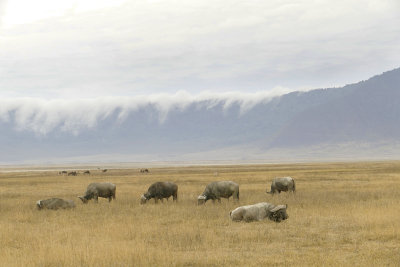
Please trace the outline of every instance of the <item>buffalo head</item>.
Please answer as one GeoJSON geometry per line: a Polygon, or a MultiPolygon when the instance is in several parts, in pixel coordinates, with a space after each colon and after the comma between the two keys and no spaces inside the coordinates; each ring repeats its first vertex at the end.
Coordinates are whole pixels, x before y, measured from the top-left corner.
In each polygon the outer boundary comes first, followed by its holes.
{"type": "Polygon", "coordinates": [[[286,212],[287,206],[288,208],[287,204],[285,205],[278,205],[272,209],[269,210],[269,216],[268,216],[270,220],[272,220],[276,222],[282,222],[280,221],[285,220],[289,217],[286,212]]]}
{"type": "Polygon", "coordinates": [[[88,199],[84,196],[78,196],[79,200],[80,198],[84,204],[88,203],[88,199]]]}
{"type": "Polygon", "coordinates": [[[148,200],[145,195],[142,195],[140,199],[140,204],[145,204],[148,200]]]}
{"type": "Polygon", "coordinates": [[[197,201],[198,199],[198,205],[200,205],[205,204],[205,203],[207,199],[206,200],[206,196],[203,195],[199,195],[197,201]]]}

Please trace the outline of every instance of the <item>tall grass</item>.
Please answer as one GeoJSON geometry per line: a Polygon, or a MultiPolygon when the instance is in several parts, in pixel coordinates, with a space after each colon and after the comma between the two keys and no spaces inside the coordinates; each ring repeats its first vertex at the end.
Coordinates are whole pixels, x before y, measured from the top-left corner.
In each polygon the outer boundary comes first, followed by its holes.
{"type": "Polygon", "coordinates": [[[60,176],[55,172],[0,173],[0,266],[218,266],[233,265],[246,266],[279,265],[314,266],[400,266],[400,162],[379,162],[374,163],[344,163],[225,166],[176,167],[151,169],[149,174],[142,174],[136,169],[113,169],[105,173],[93,171],[91,176],[60,176]],[[281,223],[267,221],[248,223],[234,223],[229,218],[229,211],[240,206],[265,201],[278,204],[288,204],[289,219],[281,223]],[[206,184],[216,180],[232,180],[240,184],[240,202],[222,200],[221,204],[208,202],[203,206],[196,206],[197,196],[202,193],[206,184]],[[154,181],[172,181],[178,184],[178,202],[167,201],[157,204],[152,201],[145,205],[139,205],[141,195],[154,181]],[[110,181],[117,185],[116,201],[110,203],[105,199],[99,199],[99,203],[82,204],[77,196],[83,194],[88,183],[110,181]],[[265,193],[273,177],[292,176],[296,181],[297,193],[283,193],[273,196],[265,193]],[[35,201],[51,197],[73,199],[78,206],[72,210],[36,210],[35,201]]]}

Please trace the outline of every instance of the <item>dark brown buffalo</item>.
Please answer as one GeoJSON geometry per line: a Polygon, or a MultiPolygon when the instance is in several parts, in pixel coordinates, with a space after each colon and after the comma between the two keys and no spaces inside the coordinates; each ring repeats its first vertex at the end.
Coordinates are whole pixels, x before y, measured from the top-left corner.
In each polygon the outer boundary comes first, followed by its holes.
{"type": "Polygon", "coordinates": [[[204,204],[210,199],[214,201],[217,200],[219,201],[217,202],[221,202],[221,198],[225,198],[230,199],[228,198],[232,196],[234,200],[239,200],[239,186],[237,183],[230,181],[217,181],[211,183],[207,185],[203,193],[199,196],[198,197],[198,205],[204,204]]]}
{"type": "Polygon", "coordinates": [[[111,183],[92,183],[88,185],[86,192],[84,196],[79,196],[83,203],[87,203],[90,199],[94,199],[97,203],[98,201],[98,197],[107,198],[109,198],[108,199],[110,203],[112,199],[115,199],[116,193],[116,185],[111,183]]]}
{"type": "Polygon", "coordinates": [[[167,201],[171,195],[172,196],[174,201],[177,201],[177,197],[178,187],[175,183],[169,182],[156,182],[151,185],[148,189],[148,191],[141,196],[141,204],[145,204],[148,201],[153,198],[155,199],[155,203],[158,203],[159,198],[163,203],[163,198],[167,198],[167,201]]]}
{"type": "Polygon", "coordinates": [[[295,182],[293,178],[291,177],[281,177],[273,179],[273,180],[271,184],[271,191],[268,192],[268,187],[266,193],[270,194],[279,193],[282,191],[285,192],[290,191],[295,192],[296,188],[295,182]]]}

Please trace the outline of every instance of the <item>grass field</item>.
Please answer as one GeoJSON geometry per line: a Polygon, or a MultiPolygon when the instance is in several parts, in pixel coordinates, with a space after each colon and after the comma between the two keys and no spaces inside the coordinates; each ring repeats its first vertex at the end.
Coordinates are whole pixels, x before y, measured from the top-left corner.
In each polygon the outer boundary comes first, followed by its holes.
{"type": "Polygon", "coordinates": [[[369,162],[365,163],[328,163],[220,166],[166,167],[150,168],[150,174],[141,174],[138,169],[112,169],[105,173],[94,170],[91,175],[59,176],[57,171],[35,171],[0,173],[0,266],[257,266],[276,265],[301,266],[400,266],[400,162],[369,162]],[[261,222],[243,223],[232,222],[229,218],[229,212],[239,206],[258,202],[270,202],[276,204],[288,204],[288,220],[278,223],[267,220],[261,222]],[[216,180],[231,180],[240,184],[240,203],[223,199],[221,204],[208,202],[203,206],[196,206],[197,196],[202,193],[207,183],[216,180]],[[141,196],[154,181],[172,181],[178,184],[178,202],[166,201],[156,205],[152,199],[147,205],[139,205],[141,196]],[[76,196],[82,195],[89,183],[108,181],[117,184],[116,200],[110,203],[105,199],[100,199],[98,204],[91,202],[84,206],[76,196]],[[296,181],[297,193],[283,193],[274,197],[265,193],[272,179],[278,176],[292,176],[296,181]],[[37,210],[35,204],[37,200],[52,197],[73,199],[78,206],[72,210],[37,210]]]}

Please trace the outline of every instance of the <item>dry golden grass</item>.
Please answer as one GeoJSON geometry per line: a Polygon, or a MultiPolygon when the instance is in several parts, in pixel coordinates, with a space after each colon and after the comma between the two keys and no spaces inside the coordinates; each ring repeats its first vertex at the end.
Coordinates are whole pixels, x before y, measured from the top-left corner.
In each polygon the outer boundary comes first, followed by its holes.
{"type": "Polygon", "coordinates": [[[250,266],[280,265],[301,266],[400,266],[400,162],[378,162],[374,163],[336,163],[221,166],[172,167],[150,169],[151,174],[140,174],[138,169],[112,169],[105,173],[94,171],[91,176],[59,176],[56,171],[34,172],[0,173],[0,266],[223,266],[227,265],[250,266]],[[229,218],[229,211],[240,206],[265,201],[278,204],[288,204],[289,219],[279,224],[268,220],[250,223],[234,223],[229,218]],[[221,204],[207,202],[205,206],[196,206],[196,199],[207,183],[216,180],[233,180],[240,184],[240,204],[223,199],[221,204]],[[173,181],[179,185],[177,204],[170,201],[155,205],[153,200],[144,206],[139,205],[139,197],[154,181],[173,181]],[[99,199],[99,203],[82,204],[77,196],[83,194],[88,183],[107,181],[117,184],[117,200],[110,203],[105,199],[99,199]],[[292,176],[296,179],[297,194],[285,193],[274,196],[264,194],[272,178],[277,176],[292,176]],[[37,211],[35,201],[51,197],[73,199],[78,206],[72,210],[49,210],[37,211]],[[216,171],[219,175],[214,177],[216,171]]]}

